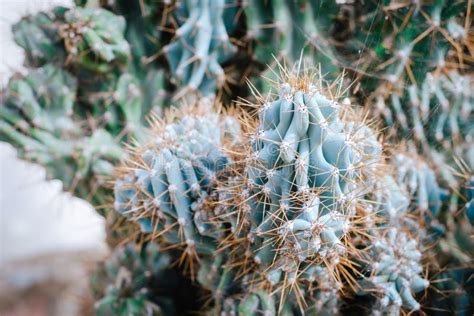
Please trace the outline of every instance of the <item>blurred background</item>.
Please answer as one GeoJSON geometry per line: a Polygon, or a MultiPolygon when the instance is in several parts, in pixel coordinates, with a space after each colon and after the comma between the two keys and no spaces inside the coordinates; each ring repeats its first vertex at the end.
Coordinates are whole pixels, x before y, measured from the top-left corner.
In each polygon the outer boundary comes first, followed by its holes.
{"type": "MultiPolygon", "coordinates": [[[[18,160],[15,149],[10,145],[0,141],[0,315],[63,315],[88,314],[88,310],[80,310],[89,305],[88,280],[87,274],[97,261],[103,258],[107,253],[103,219],[85,202],[62,192],[62,183],[58,181],[46,181],[44,169],[37,165],[18,160]]],[[[23,52],[12,40],[11,25],[25,15],[43,10],[55,5],[71,6],[71,0],[0,0],[0,78],[2,90],[12,73],[23,72],[23,52]]]]}

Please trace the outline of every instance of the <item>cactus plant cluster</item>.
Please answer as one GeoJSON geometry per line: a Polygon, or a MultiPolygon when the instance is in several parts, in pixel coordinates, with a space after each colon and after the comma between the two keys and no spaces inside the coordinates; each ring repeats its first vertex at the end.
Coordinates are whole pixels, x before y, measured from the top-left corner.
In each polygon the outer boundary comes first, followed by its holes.
{"type": "Polygon", "coordinates": [[[3,92],[0,108],[0,139],[16,145],[20,157],[43,165],[50,177],[62,180],[67,191],[91,202],[107,219],[107,236],[112,253],[92,276],[92,288],[96,299],[95,310],[99,315],[164,315],[202,313],[210,315],[332,315],[357,313],[381,315],[416,313],[470,315],[473,310],[474,206],[473,197],[474,143],[473,114],[474,38],[471,1],[437,1],[203,0],[162,1],[142,0],[77,0],[71,8],[59,7],[23,18],[12,27],[14,41],[24,49],[26,72],[13,75],[3,92]]]}

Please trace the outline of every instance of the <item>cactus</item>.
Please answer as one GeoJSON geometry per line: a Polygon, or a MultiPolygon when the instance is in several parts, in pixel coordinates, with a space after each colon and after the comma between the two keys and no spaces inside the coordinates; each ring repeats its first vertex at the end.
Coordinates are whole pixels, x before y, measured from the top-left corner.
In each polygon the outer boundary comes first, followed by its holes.
{"type": "Polygon", "coordinates": [[[130,52],[130,48],[128,43],[123,36],[125,29],[125,21],[123,17],[117,16],[110,12],[102,9],[76,8],[64,13],[65,24],[61,25],[59,29],[59,33],[64,42],[64,46],[68,54],[67,62],[71,62],[76,63],[87,69],[92,69],[99,72],[105,72],[110,70],[110,65],[114,63],[123,63],[129,58],[130,52]]]}
{"type": "Polygon", "coordinates": [[[469,314],[472,308],[473,214],[472,171],[474,167],[472,74],[473,56],[470,1],[363,1],[275,0],[258,1],[204,0],[165,1],[143,0],[76,0],[73,8],[60,7],[24,18],[13,27],[14,39],[25,50],[27,73],[14,75],[2,95],[0,110],[0,139],[14,143],[21,157],[44,165],[50,177],[59,178],[70,192],[95,204],[107,218],[107,239],[114,252],[94,278],[97,314],[186,314],[200,312],[215,315],[333,315],[361,308],[372,314],[400,314],[416,312],[469,314]],[[244,111],[222,110],[210,103],[228,105],[235,100],[244,111]],[[163,110],[179,98],[181,109],[163,110]],[[116,179],[113,192],[107,184],[108,178],[116,179]],[[340,68],[347,68],[349,76],[341,75],[340,68]],[[242,82],[249,79],[249,89],[242,82]]]}
{"type": "Polygon", "coordinates": [[[330,1],[306,0],[259,1],[249,0],[243,2],[243,11],[245,15],[247,27],[247,32],[243,40],[248,44],[249,59],[253,62],[248,72],[253,75],[256,68],[263,72],[256,76],[252,83],[262,94],[266,94],[271,88],[269,81],[279,82],[278,74],[271,70],[279,64],[291,65],[299,61],[308,66],[318,66],[322,68],[322,72],[335,79],[339,73],[341,65],[334,48],[331,44],[329,35],[334,27],[333,19],[337,13],[339,5],[330,1]]]}
{"type": "Polygon", "coordinates": [[[107,260],[92,278],[92,287],[96,289],[95,295],[98,299],[95,305],[95,308],[98,315],[108,315],[112,314],[119,315],[148,315],[152,314],[167,315],[175,312],[174,307],[171,300],[164,295],[159,293],[168,287],[173,287],[174,280],[170,275],[169,266],[171,259],[168,255],[161,253],[159,247],[153,244],[148,244],[141,250],[137,249],[136,245],[132,243],[116,249],[111,258],[107,260]]]}
{"type": "Polygon", "coordinates": [[[110,202],[109,191],[106,181],[113,173],[113,165],[126,156],[119,142],[132,136],[137,139],[144,139],[144,116],[152,110],[160,112],[164,101],[164,92],[156,88],[164,85],[163,72],[153,67],[144,70],[134,62],[141,56],[133,55],[130,60],[130,47],[124,36],[126,20],[104,9],[92,8],[79,8],[71,9],[56,7],[50,12],[41,12],[36,15],[26,17],[13,26],[14,38],[18,44],[24,48],[27,56],[26,65],[32,68],[27,75],[12,78],[3,96],[0,114],[2,119],[0,137],[13,143],[19,148],[21,157],[45,165],[49,177],[62,179],[65,189],[101,208],[110,202]],[[120,70],[127,64],[128,71],[120,70]]]}
{"type": "Polygon", "coordinates": [[[68,8],[60,7],[56,7],[50,12],[41,12],[36,15],[24,17],[12,27],[13,36],[16,43],[25,50],[26,60],[26,64],[35,67],[39,67],[47,63],[55,61],[58,62],[63,62],[66,56],[66,53],[62,43],[62,39],[59,35],[58,31],[59,23],[64,20],[64,14],[68,8]]]}
{"type": "Polygon", "coordinates": [[[192,310],[196,296],[195,290],[191,285],[189,281],[180,276],[176,270],[171,268],[172,257],[167,253],[163,253],[159,246],[153,243],[148,243],[140,247],[132,242],[116,248],[110,257],[102,263],[91,279],[91,287],[96,300],[95,307],[96,315],[180,315],[183,311],[192,310]]]}
{"type": "Polygon", "coordinates": [[[412,84],[407,90],[407,95],[401,96],[395,93],[391,95],[391,104],[394,111],[387,111],[386,118],[389,124],[398,124],[406,134],[413,130],[413,138],[426,148],[444,149],[462,157],[457,146],[462,140],[472,144],[474,133],[472,122],[474,105],[474,98],[469,87],[474,83],[472,76],[464,76],[455,71],[451,71],[446,74],[438,75],[434,73],[427,73],[425,81],[418,87],[412,84]]]}
{"type": "Polygon", "coordinates": [[[418,247],[417,241],[399,229],[392,227],[386,230],[385,235],[375,241],[369,254],[367,260],[370,264],[370,276],[362,279],[359,284],[361,291],[359,294],[366,294],[372,292],[379,297],[372,309],[373,313],[378,315],[387,314],[391,314],[395,315],[400,314],[402,306],[411,311],[415,311],[420,309],[420,305],[416,300],[413,295],[422,291],[428,287],[429,281],[420,276],[423,270],[421,263],[421,259],[422,255],[418,247]]]}
{"type": "Polygon", "coordinates": [[[72,191],[85,198],[90,197],[97,205],[106,201],[93,200],[101,194],[94,195],[102,182],[112,175],[113,167],[123,156],[122,150],[109,133],[103,129],[94,129],[76,119],[73,111],[75,100],[77,83],[74,77],[52,65],[47,65],[37,69],[23,78],[13,78],[9,83],[4,106],[2,106],[0,115],[2,119],[0,133],[1,138],[12,142],[18,146],[20,156],[29,160],[39,163],[47,168],[49,176],[62,179],[66,189],[72,191]]]}
{"type": "Polygon", "coordinates": [[[222,224],[215,219],[218,214],[214,214],[214,209],[208,205],[212,200],[212,190],[231,160],[225,149],[238,139],[239,125],[232,118],[212,113],[208,103],[202,101],[193,111],[181,116],[177,113],[169,115],[169,120],[156,123],[153,127],[155,135],[150,143],[137,148],[136,153],[124,168],[126,174],[115,183],[115,208],[118,212],[126,215],[139,223],[143,232],[153,234],[152,238],[162,237],[168,244],[183,247],[187,255],[204,254],[210,255],[216,250],[219,238],[223,236],[225,229],[222,224]]]}
{"type": "Polygon", "coordinates": [[[445,58],[453,59],[463,64],[462,49],[469,45],[468,38],[469,34],[468,28],[463,27],[467,6],[462,2],[441,1],[403,3],[399,5],[391,2],[380,3],[376,1],[354,2],[340,5],[338,14],[347,16],[347,20],[343,22],[340,41],[344,48],[343,54],[338,55],[363,79],[363,83],[360,87],[365,93],[390,97],[392,91],[399,89],[403,90],[410,81],[415,84],[429,72],[441,64],[449,63],[445,58]]]}
{"type": "MultiPolygon", "coordinates": [[[[313,277],[312,272],[317,267],[329,269],[335,280],[339,270],[351,265],[351,254],[355,249],[349,236],[357,233],[360,216],[356,210],[364,203],[366,191],[375,179],[376,168],[380,160],[382,146],[378,141],[373,130],[357,119],[357,114],[350,112],[347,101],[339,102],[339,95],[327,87],[322,79],[307,72],[303,75],[287,75],[278,86],[278,95],[256,106],[258,113],[257,128],[250,131],[250,149],[246,155],[242,187],[238,190],[236,199],[241,199],[241,235],[248,240],[249,245],[244,262],[253,262],[257,268],[256,283],[268,284],[278,291],[291,292],[313,277]]],[[[294,294],[304,298],[304,292],[294,294]]]]}
{"type": "Polygon", "coordinates": [[[230,41],[227,29],[229,23],[233,23],[237,9],[236,5],[232,5],[231,1],[223,0],[189,0],[183,2],[175,11],[179,26],[171,43],[163,48],[176,84],[182,89],[177,96],[191,92],[199,91],[205,96],[214,95],[217,88],[222,88],[225,83],[225,74],[221,64],[230,59],[236,51],[235,47],[230,41]],[[225,15],[225,10],[233,10],[234,14],[230,16],[225,15]]]}
{"type": "Polygon", "coordinates": [[[464,315],[470,315],[474,310],[474,304],[473,299],[474,295],[474,285],[472,277],[474,270],[471,268],[459,268],[455,269],[450,269],[439,274],[436,277],[433,281],[433,287],[430,292],[428,298],[430,299],[427,311],[436,316],[449,314],[464,315]]]}
{"type": "Polygon", "coordinates": [[[440,209],[442,201],[441,200],[443,193],[437,182],[435,173],[427,164],[426,162],[418,158],[418,160],[409,157],[408,154],[403,154],[399,153],[394,155],[392,162],[396,170],[397,184],[411,197],[416,200],[409,204],[416,207],[416,209],[432,217],[436,217],[440,209]]]}
{"type": "Polygon", "coordinates": [[[334,52],[328,41],[328,35],[332,23],[331,19],[337,12],[338,5],[330,2],[310,0],[296,1],[259,1],[249,0],[243,4],[247,25],[247,37],[251,42],[253,59],[264,65],[274,64],[273,58],[283,59],[292,64],[300,59],[301,54],[306,56],[316,64],[321,63],[325,68],[335,64],[334,52]]]}
{"type": "Polygon", "coordinates": [[[329,269],[321,267],[316,267],[310,272],[306,272],[311,278],[312,285],[306,286],[301,289],[304,293],[306,302],[306,307],[301,307],[296,296],[292,295],[283,300],[281,295],[274,295],[266,290],[255,288],[250,284],[240,285],[247,290],[242,294],[236,294],[221,298],[213,309],[207,313],[214,315],[222,315],[223,312],[227,315],[289,315],[333,315],[338,314],[339,303],[338,286],[331,277],[329,269]]]}

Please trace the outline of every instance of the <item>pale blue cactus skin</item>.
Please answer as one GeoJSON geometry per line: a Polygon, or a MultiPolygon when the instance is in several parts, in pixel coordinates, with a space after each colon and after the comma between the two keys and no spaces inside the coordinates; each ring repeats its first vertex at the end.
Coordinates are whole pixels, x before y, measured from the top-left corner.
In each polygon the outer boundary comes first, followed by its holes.
{"type": "Polygon", "coordinates": [[[441,191],[434,177],[434,173],[424,161],[419,161],[399,152],[392,158],[391,163],[394,168],[394,176],[386,175],[376,182],[371,193],[375,213],[379,215],[384,220],[383,224],[374,224],[368,226],[370,234],[374,236],[373,243],[369,245],[368,251],[364,255],[364,261],[368,264],[362,271],[368,275],[359,280],[359,288],[358,295],[372,295],[376,299],[371,309],[373,315],[399,315],[402,308],[411,311],[420,310],[420,305],[413,296],[428,287],[429,281],[422,277],[423,271],[422,260],[423,242],[432,237],[427,232],[413,216],[409,216],[409,212],[421,212],[420,217],[426,219],[427,224],[438,211],[441,203],[441,191]]]}
{"type": "Polygon", "coordinates": [[[396,172],[395,176],[397,183],[402,189],[406,191],[413,201],[410,205],[420,211],[426,214],[430,213],[432,217],[435,217],[438,213],[441,207],[443,191],[439,186],[434,172],[425,161],[412,158],[407,154],[395,154],[392,160],[391,164],[395,166],[396,172]]]}
{"type": "Polygon", "coordinates": [[[455,71],[439,75],[427,73],[426,78],[418,88],[415,84],[407,88],[407,94],[405,98],[395,93],[391,94],[391,105],[385,113],[386,118],[389,124],[398,123],[404,132],[409,133],[413,132],[413,137],[424,146],[432,146],[456,152],[455,146],[463,141],[472,142],[474,137],[474,95],[472,91],[473,80],[472,76],[462,75],[455,71]]]}
{"type": "Polygon", "coordinates": [[[344,106],[322,94],[323,90],[315,86],[310,86],[305,90],[294,89],[288,82],[280,85],[278,97],[265,103],[259,110],[259,127],[251,137],[251,153],[247,161],[246,172],[246,187],[243,194],[248,197],[248,203],[244,207],[244,211],[250,224],[250,233],[248,237],[251,244],[250,254],[261,269],[268,282],[275,284],[287,277],[290,284],[300,277],[299,270],[307,269],[307,265],[315,264],[315,258],[327,258],[331,262],[337,264],[338,256],[347,250],[341,240],[351,229],[351,217],[355,212],[355,207],[368,185],[372,172],[380,157],[381,147],[372,130],[363,124],[341,119],[344,106]]]}
{"type": "Polygon", "coordinates": [[[219,174],[223,172],[230,162],[230,158],[224,150],[226,140],[239,139],[238,135],[228,136],[224,133],[223,126],[227,126],[230,118],[223,119],[217,114],[208,109],[209,113],[202,115],[189,114],[166,125],[160,133],[155,135],[153,140],[136,158],[144,167],[131,166],[133,171],[115,183],[115,209],[120,213],[127,215],[139,223],[143,232],[148,233],[158,232],[167,243],[181,245],[194,250],[199,254],[212,254],[217,245],[215,240],[223,236],[225,230],[219,222],[215,220],[216,216],[211,208],[205,206],[206,198],[211,195],[213,186],[217,185],[219,174]]]}
{"type": "MultiPolygon", "coordinates": [[[[231,1],[223,0],[187,0],[182,2],[176,11],[183,13],[182,21],[177,21],[182,24],[177,30],[173,41],[163,48],[174,78],[180,90],[179,95],[197,91],[206,96],[214,95],[218,88],[224,87],[225,79],[224,69],[220,65],[231,58],[236,51],[236,47],[230,42],[224,19],[224,11],[228,5],[232,5],[231,1]]],[[[235,18],[236,10],[234,16],[226,19],[235,18]]]]}
{"type": "Polygon", "coordinates": [[[359,282],[360,290],[359,294],[371,294],[378,297],[376,304],[371,308],[374,315],[399,315],[402,307],[412,311],[420,310],[420,305],[414,297],[414,294],[422,291],[428,287],[429,281],[425,279],[421,276],[423,269],[421,262],[422,254],[419,248],[418,241],[412,238],[399,227],[389,227],[382,236],[378,236],[371,248],[367,259],[371,262],[370,269],[370,276],[365,278],[359,282]]]}

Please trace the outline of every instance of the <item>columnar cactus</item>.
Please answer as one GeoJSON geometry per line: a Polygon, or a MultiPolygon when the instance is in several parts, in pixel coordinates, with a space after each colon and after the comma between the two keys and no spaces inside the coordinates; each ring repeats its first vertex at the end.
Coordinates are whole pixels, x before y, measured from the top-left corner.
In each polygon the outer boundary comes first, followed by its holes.
{"type": "Polygon", "coordinates": [[[217,88],[222,88],[225,83],[225,74],[221,64],[230,59],[236,51],[236,47],[230,41],[226,25],[234,22],[238,7],[230,1],[224,0],[186,0],[176,10],[176,17],[180,26],[176,31],[174,40],[168,45],[163,48],[175,81],[183,89],[179,95],[183,95],[189,92],[198,91],[207,96],[215,94],[217,88]],[[229,20],[224,20],[224,10],[233,10],[235,14],[225,17],[229,20]]]}
{"type": "Polygon", "coordinates": [[[344,48],[343,54],[339,55],[345,62],[350,64],[363,81],[359,87],[369,94],[373,91],[377,91],[376,95],[390,96],[392,91],[403,88],[410,83],[415,83],[424,78],[426,73],[434,69],[439,65],[447,63],[446,58],[462,63],[464,58],[460,52],[469,44],[469,29],[464,27],[466,16],[466,4],[462,2],[454,2],[441,0],[428,2],[408,2],[398,5],[390,2],[382,3],[375,1],[351,1],[340,5],[338,16],[345,16],[345,20],[341,24],[342,29],[336,36],[344,48]]]}
{"type": "Polygon", "coordinates": [[[241,204],[242,226],[248,229],[247,237],[250,247],[246,254],[250,257],[246,261],[254,262],[261,270],[261,276],[276,287],[294,287],[299,280],[304,280],[305,270],[311,270],[316,266],[327,266],[334,271],[339,263],[348,265],[348,254],[354,249],[349,236],[357,231],[358,208],[364,200],[364,194],[375,178],[376,167],[380,163],[381,147],[373,130],[357,119],[357,115],[349,110],[347,100],[339,103],[340,96],[332,94],[332,90],[325,86],[321,78],[314,78],[310,75],[300,76],[289,75],[278,85],[278,96],[263,101],[257,106],[258,116],[258,127],[250,133],[250,151],[246,154],[243,185],[237,197],[244,200],[241,204]]]}
{"type": "Polygon", "coordinates": [[[331,19],[337,13],[338,5],[330,2],[309,0],[297,1],[286,0],[280,1],[261,1],[249,0],[244,2],[243,6],[247,24],[247,39],[251,41],[252,51],[252,58],[263,65],[272,64],[275,58],[281,58],[290,63],[298,61],[302,55],[307,57],[316,64],[321,63],[326,67],[336,64],[333,48],[329,44],[326,35],[333,26],[331,19]]]}
{"type": "Polygon", "coordinates": [[[444,150],[463,158],[463,151],[459,144],[465,142],[472,145],[474,137],[474,126],[472,122],[474,114],[474,96],[470,88],[474,82],[473,77],[460,74],[456,71],[450,71],[445,74],[427,73],[425,80],[419,86],[411,84],[405,92],[391,94],[389,107],[379,98],[379,107],[383,110],[383,114],[389,124],[400,126],[406,135],[413,132],[414,140],[420,144],[425,152],[429,153],[432,147],[436,151],[444,150]]]}
{"type": "Polygon", "coordinates": [[[403,154],[399,153],[394,155],[391,162],[395,169],[395,175],[397,184],[410,195],[409,196],[415,199],[410,205],[414,206],[416,209],[425,213],[430,213],[429,216],[435,217],[438,213],[441,206],[442,190],[438,185],[434,171],[429,167],[425,161],[418,159],[409,157],[408,154],[403,154]]]}
{"type": "Polygon", "coordinates": [[[170,114],[168,120],[161,122],[157,121],[153,127],[154,135],[148,144],[138,147],[124,167],[125,175],[115,183],[115,209],[120,213],[127,215],[140,224],[143,232],[162,237],[168,244],[185,248],[188,255],[201,254],[211,254],[217,249],[218,239],[225,233],[225,227],[219,222],[212,206],[212,191],[221,176],[226,170],[231,159],[226,149],[238,140],[239,132],[238,123],[231,118],[210,112],[212,108],[203,102],[190,112],[181,115],[170,114]]]}

